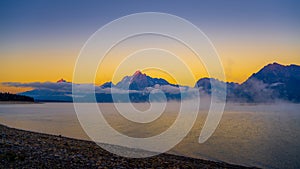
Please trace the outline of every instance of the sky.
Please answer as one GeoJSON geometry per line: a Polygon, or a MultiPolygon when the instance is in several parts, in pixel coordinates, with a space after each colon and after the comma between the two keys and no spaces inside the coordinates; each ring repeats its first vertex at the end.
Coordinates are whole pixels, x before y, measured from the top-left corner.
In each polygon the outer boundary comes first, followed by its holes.
{"type": "MultiPolygon", "coordinates": [[[[62,78],[71,81],[73,76],[74,65],[81,49],[90,36],[100,28],[111,21],[130,14],[141,12],[160,12],[172,14],[188,20],[202,30],[211,41],[218,53],[225,71],[227,81],[231,81],[241,83],[268,63],[277,62],[283,64],[300,64],[300,1],[259,0],[245,1],[234,0],[198,1],[174,1],[168,0],[160,1],[156,0],[152,1],[125,1],[92,1],[66,0],[62,1],[56,0],[30,0],[26,1],[10,0],[1,0],[0,7],[0,83],[5,82],[43,82],[47,81],[54,82],[62,78]]],[[[130,75],[134,73],[134,67],[127,66],[122,69],[122,73],[113,80],[112,76],[113,70],[109,69],[121,59],[116,55],[121,54],[117,52],[108,57],[107,61],[102,63],[94,83],[100,84],[111,80],[115,83],[121,79],[123,75],[130,75]]],[[[159,62],[169,62],[172,66],[176,60],[170,62],[169,55],[165,53],[154,51],[154,53],[141,52],[139,56],[135,56],[135,63],[141,63],[143,56],[146,60],[151,55],[165,55],[160,57],[159,62]]],[[[197,79],[207,76],[205,69],[196,61],[190,60],[190,66],[194,75],[197,79]]],[[[162,77],[171,82],[175,81],[167,73],[149,69],[143,70],[143,72],[155,77],[162,77]]],[[[194,81],[184,79],[184,70],[174,69],[174,73],[180,78],[185,85],[193,86],[194,81]]],[[[0,85],[0,91],[15,93],[29,89],[10,87],[0,85]]],[[[130,42],[126,47],[139,44],[141,42],[130,42]]],[[[182,54],[182,59],[188,61],[190,56],[182,54]]]]}

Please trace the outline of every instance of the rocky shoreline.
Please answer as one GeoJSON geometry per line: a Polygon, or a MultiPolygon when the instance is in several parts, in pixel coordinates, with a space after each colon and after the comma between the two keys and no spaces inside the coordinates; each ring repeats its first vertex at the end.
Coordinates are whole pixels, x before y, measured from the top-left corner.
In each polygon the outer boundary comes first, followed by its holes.
{"type": "Polygon", "coordinates": [[[168,154],[162,154],[152,157],[139,159],[127,158],[121,157],[108,152],[97,145],[94,142],[74,139],[60,136],[45,134],[27,131],[11,128],[0,124],[0,168],[114,168],[118,169],[133,168],[232,168],[236,169],[241,168],[247,168],[247,167],[220,162],[216,162],[168,154]]]}

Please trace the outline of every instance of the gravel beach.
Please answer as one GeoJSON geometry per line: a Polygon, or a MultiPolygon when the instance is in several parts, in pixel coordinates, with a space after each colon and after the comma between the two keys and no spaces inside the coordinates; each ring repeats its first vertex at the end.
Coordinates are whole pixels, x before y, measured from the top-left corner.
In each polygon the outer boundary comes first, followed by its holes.
{"type": "Polygon", "coordinates": [[[108,152],[97,145],[94,142],[74,139],[60,136],[38,133],[11,128],[0,124],[0,162],[0,168],[114,168],[118,169],[127,168],[237,168],[248,168],[246,167],[220,162],[216,162],[179,156],[168,154],[160,154],[160,155],[148,158],[136,159],[121,157],[108,152]]]}

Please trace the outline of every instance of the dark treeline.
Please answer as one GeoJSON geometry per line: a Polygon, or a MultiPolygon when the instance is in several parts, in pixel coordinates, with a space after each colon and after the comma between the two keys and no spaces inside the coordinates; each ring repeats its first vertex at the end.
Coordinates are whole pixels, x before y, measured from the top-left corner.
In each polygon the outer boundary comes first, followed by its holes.
{"type": "Polygon", "coordinates": [[[0,101],[23,101],[34,102],[34,99],[31,97],[20,95],[8,93],[1,93],[0,91],[0,101]]]}

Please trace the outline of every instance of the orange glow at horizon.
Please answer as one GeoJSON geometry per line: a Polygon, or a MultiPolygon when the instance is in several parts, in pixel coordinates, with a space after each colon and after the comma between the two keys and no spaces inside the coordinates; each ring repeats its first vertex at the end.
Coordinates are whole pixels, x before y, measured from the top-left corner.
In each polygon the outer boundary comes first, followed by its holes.
{"type": "MultiPolygon", "coordinates": [[[[31,82],[43,82],[47,81],[54,82],[62,78],[68,81],[72,81],[74,67],[78,53],[78,50],[61,50],[49,49],[44,51],[40,50],[23,52],[18,51],[1,53],[0,72],[0,83],[5,82],[20,82],[24,83],[31,82]]],[[[292,64],[296,64],[300,65],[300,51],[298,48],[297,43],[292,43],[284,45],[276,43],[263,44],[246,42],[248,45],[242,43],[238,45],[235,43],[227,43],[218,41],[214,43],[223,65],[227,81],[240,83],[244,82],[247,78],[267,64],[275,62],[286,65],[292,64]]],[[[112,69],[120,61],[116,53],[115,56],[108,57],[99,68],[97,76],[94,84],[99,85],[111,80],[115,83],[121,80],[124,75],[131,76],[135,70],[129,68],[122,71],[120,75],[113,80],[112,77],[114,70],[112,69]]],[[[194,75],[197,80],[207,76],[207,73],[203,67],[199,66],[201,62],[197,61],[184,52],[178,51],[181,55],[184,61],[188,63],[194,75]]],[[[159,78],[160,77],[165,79],[172,83],[176,83],[172,77],[158,71],[145,69],[141,71],[150,76],[159,78]]],[[[4,86],[0,84],[0,92],[7,92],[16,93],[31,90],[28,88],[19,88],[4,86]]],[[[195,86],[193,81],[184,81],[185,75],[180,73],[180,68],[177,74],[184,83],[183,85],[195,86]]],[[[159,62],[167,62],[174,63],[160,58],[159,62]]]]}

